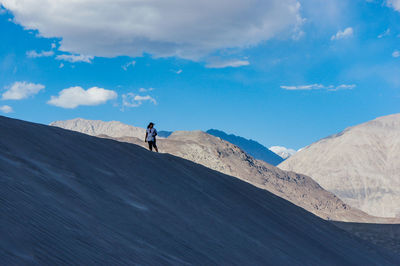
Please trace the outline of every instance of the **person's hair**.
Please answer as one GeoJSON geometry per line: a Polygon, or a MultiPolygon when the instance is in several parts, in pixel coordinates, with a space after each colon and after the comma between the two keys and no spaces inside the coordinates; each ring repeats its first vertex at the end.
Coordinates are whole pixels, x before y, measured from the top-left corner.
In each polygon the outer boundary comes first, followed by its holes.
{"type": "Polygon", "coordinates": [[[146,127],[149,128],[151,127],[149,126],[154,126],[154,123],[150,122],[148,126],[146,127]]]}

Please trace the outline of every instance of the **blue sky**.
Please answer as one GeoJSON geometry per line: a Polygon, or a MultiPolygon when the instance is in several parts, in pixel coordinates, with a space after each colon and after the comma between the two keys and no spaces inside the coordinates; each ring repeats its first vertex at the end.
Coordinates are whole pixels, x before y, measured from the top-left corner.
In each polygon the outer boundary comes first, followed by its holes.
{"type": "Polygon", "coordinates": [[[89,1],[84,0],[77,4],[43,0],[0,0],[2,7],[0,14],[0,87],[1,91],[0,112],[10,117],[47,124],[53,121],[80,117],[89,119],[116,120],[142,127],[153,120],[159,130],[204,130],[215,128],[256,140],[267,146],[280,145],[297,149],[356,124],[381,116],[400,112],[400,1],[334,0],[283,0],[251,1],[231,0],[228,8],[225,0],[204,2],[174,0],[167,3],[157,0],[149,1],[149,5],[137,5],[138,1],[116,1],[111,5],[102,0],[95,6],[89,1]]]}

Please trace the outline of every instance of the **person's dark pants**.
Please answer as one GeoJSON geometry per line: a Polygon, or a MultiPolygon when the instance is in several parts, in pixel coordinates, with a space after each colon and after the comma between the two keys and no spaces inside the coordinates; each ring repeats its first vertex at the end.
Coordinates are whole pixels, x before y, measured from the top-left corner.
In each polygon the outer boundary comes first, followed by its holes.
{"type": "Polygon", "coordinates": [[[148,141],[149,149],[151,152],[154,146],[155,149],[157,149],[156,142],[157,141],[148,141]]]}

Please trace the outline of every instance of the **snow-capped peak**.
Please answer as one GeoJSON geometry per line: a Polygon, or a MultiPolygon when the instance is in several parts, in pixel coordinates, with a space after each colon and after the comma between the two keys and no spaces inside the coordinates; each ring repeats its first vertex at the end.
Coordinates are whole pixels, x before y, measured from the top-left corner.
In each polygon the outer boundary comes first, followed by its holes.
{"type": "Polygon", "coordinates": [[[269,148],[269,149],[284,159],[286,159],[294,155],[297,151],[293,149],[291,149],[281,146],[273,146],[269,148]]]}

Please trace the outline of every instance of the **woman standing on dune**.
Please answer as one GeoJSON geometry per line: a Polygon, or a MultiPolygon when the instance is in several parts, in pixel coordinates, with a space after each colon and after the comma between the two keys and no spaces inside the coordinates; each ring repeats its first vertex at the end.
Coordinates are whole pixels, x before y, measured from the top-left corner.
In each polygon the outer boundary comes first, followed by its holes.
{"type": "Polygon", "coordinates": [[[157,153],[158,151],[158,149],[156,143],[157,130],[154,127],[154,123],[150,122],[148,126],[146,131],[145,142],[147,142],[149,146],[149,150],[152,151],[153,146],[155,150],[157,153]]]}

